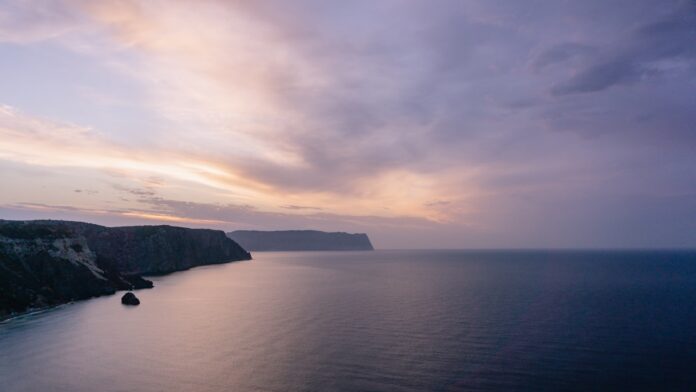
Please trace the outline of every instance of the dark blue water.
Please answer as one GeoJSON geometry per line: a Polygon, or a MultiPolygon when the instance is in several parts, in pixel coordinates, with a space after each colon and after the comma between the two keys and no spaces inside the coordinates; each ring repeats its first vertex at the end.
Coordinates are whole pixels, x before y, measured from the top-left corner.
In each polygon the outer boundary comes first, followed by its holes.
{"type": "Polygon", "coordinates": [[[256,253],[253,261],[206,267],[155,278],[156,289],[137,292],[143,304],[135,309],[121,306],[119,296],[103,297],[0,323],[0,391],[25,391],[458,391],[696,390],[696,252],[448,251],[380,251],[368,252],[256,253]]]}

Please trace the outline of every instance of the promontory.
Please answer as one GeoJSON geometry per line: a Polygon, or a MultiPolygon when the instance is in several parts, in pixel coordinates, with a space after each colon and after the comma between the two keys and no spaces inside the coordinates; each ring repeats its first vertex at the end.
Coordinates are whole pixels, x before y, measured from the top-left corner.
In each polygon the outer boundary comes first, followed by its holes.
{"type": "Polygon", "coordinates": [[[226,233],[228,236],[250,251],[304,251],[337,250],[345,251],[352,250],[373,250],[373,247],[367,234],[361,233],[353,234],[342,232],[326,232],[311,230],[263,231],[241,230],[226,233]]]}
{"type": "Polygon", "coordinates": [[[107,227],[88,223],[50,220],[20,221],[0,220],[0,320],[25,311],[113,293],[118,290],[123,290],[152,287],[152,282],[142,278],[142,275],[163,274],[202,265],[252,259],[250,254],[222,231],[203,229],[193,229],[163,225],[158,226],[107,227]]]}

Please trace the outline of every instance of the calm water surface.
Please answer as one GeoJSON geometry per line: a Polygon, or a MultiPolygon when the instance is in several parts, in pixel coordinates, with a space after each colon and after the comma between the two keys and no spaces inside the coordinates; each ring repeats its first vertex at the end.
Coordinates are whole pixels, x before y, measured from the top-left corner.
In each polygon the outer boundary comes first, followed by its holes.
{"type": "Polygon", "coordinates": [[[136,292],[143,304],[133,308],[121,306],[119,295],[85,301],[0,323],[0,391],[413,391],[436,390],[506,391],[515,390],[696,390],[696,252],[446,251],[378,251],[368,252],[254,253],[255,260],[200,268],[153,279],[157,288],[136,292]]]}

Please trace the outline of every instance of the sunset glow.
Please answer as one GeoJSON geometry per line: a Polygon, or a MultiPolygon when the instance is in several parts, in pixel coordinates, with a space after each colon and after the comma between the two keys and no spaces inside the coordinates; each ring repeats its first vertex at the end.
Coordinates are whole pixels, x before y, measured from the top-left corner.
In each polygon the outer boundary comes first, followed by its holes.
{"type": "Polygon", "coordinates": [[[519,13],[517,3],[446,1],[435,9],[426,2],[358,2],[288,1],[0,1],[0,171],[3,183],[0,210],[6,219],[61,218],[108,224],[168,223],[225,229],[313,229],[369,232],[379,247],[550,246],[693,246],[696,217],[696,142],[694,136],[696,92],[696,52],[692,37],[696,18],[693,3],[605,5],[598,18],[591,2],[519,13]]]}

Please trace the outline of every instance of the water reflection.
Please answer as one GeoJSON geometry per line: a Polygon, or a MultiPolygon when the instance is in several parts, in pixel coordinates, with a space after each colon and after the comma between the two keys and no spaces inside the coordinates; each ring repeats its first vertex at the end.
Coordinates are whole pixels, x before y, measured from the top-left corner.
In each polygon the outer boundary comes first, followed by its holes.
{"type": "Polygon", "coordinates": [[[583,390],[601,388],[664,389],[696,384],[691,364],[695,363],[694,331],[696,326],[696,254],[687,252],[656,253],[576,252],[464,252],[460,251],[412,252],[376,252],[258,253],[253,261],[203,267],[154,279],[156,289],[137,291],[142,303],[137,307],[121,306],[119,295],[89,300],[0,324],[0,376],[3,391],[166,391],[419,390],[583,390]]]}

